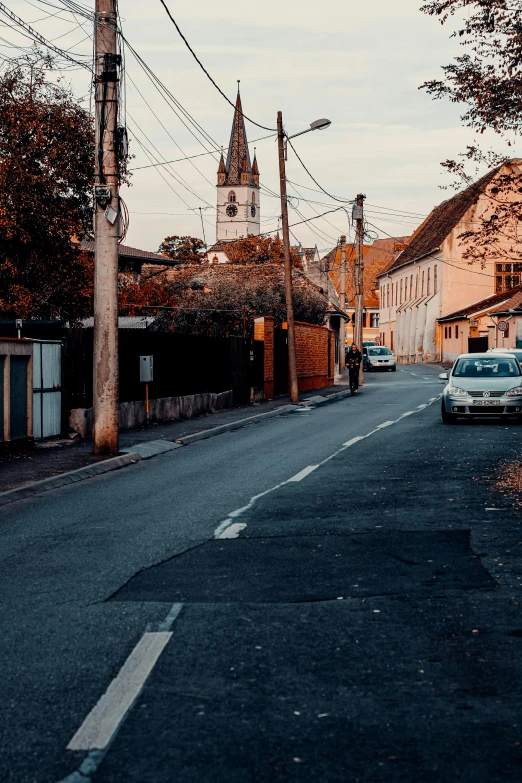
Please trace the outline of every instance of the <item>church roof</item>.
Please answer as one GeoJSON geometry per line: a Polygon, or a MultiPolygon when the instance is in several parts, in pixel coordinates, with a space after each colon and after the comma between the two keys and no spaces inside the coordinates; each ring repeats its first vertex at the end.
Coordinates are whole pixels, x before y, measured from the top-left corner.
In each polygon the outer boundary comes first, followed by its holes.
{"type": "Polygon", "coordinates": [[[256,185],[253,174],[248,147],[247,139],[240,94],[238,90],[226,164],[226,174],[225,185],[241,185],[241,172],[249,174],[249,180],[248,184],[252,186],[256,185]]]}

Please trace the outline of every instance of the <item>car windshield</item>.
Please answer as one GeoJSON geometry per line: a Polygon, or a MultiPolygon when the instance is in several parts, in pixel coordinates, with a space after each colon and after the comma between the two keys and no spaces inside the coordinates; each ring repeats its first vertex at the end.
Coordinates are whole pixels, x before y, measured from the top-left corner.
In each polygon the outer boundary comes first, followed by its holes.
{"type": "Polygon", "coordinates": [[[368,350],[368,354],[374,356],[387,355],[391,355],[391,352],[389,348],[385,347],[369,347],[368,350]]]}
{"type": "Polygon", "coordinates": [[[515,359],[505,356],[497,356],[499,357],[462,358],[458,360],[452,374],[455,377],[475,377],[478,379],[508,377],[515,377],[520,375],[519,367],[515,359]]]}

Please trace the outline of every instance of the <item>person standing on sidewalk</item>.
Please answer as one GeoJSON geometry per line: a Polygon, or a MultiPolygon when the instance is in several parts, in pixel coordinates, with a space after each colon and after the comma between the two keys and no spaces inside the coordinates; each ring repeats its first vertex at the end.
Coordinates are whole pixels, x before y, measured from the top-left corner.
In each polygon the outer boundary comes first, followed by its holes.
{"type": "Polygon", "coordinates": [[[349,384],[352,395],[356,393],[359,385],[359,373],[362,360],[362,355],[355,343],[353,343],[346,357],[346,362],[349,372],[349,384]]]}

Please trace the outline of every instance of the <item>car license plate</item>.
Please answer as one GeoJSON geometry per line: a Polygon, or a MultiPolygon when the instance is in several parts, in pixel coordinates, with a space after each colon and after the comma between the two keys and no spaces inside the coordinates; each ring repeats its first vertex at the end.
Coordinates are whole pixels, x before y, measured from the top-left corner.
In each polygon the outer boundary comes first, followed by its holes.
{"type": "Polygon", "coordinates": [[[473,405],[477,406],[499,406],[501,401],[497,400],[492,400],[488,399],[486,400],[475,400],[473,401],[473,405]]]}

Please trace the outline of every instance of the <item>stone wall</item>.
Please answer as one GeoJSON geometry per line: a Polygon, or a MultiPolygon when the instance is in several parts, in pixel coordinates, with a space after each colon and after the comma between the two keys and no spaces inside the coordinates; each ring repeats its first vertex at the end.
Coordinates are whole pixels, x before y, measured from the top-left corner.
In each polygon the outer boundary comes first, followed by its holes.
{"type": "MultiPolygon", "coordinates": [[[[210,413],[233,406],[233,395],[232,390],[220,393],[206,393],[176,397],[168,397],[149,400],[149,423],[157,423],[189,418],[206,413],[210,413]]],[[[131,429],[145,424],[145,401],[140,400],[120,403],[119,410],[119,420],[120,430],[131,429]]],[[[92,433],[92,425],[93,413],[92,409],[77,408],[70,411],[69,420],[69,428],[85,437],[92,433]]]]}

